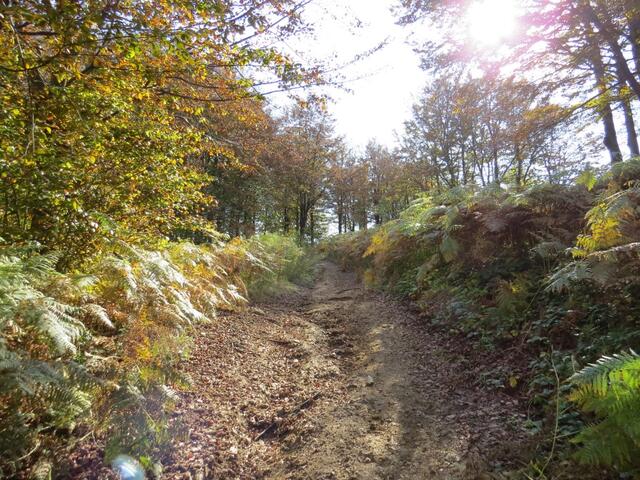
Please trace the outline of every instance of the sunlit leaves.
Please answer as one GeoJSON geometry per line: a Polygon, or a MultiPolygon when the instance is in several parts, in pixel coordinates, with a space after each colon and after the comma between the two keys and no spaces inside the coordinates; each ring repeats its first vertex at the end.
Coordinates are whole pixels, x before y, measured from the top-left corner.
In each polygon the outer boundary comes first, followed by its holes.
{"type": "Polygon", "coordinates": [[[237,4],[230,2],[118,2],[105,5],[101,2],[61,3],[51,6],[29,2],[16,6],[3,6],[0,52],[0,73],[4,89],[0,101],[0,146],[5,154],[1,176],[3,231],[8,240],[36,238],[67,253],[67,260],[88,254],[99,247],[99,232],[92,227],[92,216],[105,215],[119,223],[124,231],[170,235],[175,231],[202,230],[201,212],[210,202],[202,190],[210,179],[193,168],[199,156],[223,154],[233,158],[238,154],[238,148],[229,148],[228,131],[250,129],[259,121],[250,111],[261,110],[260,101],[253,101],[255,82],[237,69],[246,67],[267,69],[287,82],[303,80],[295,71],[299,68],[275,48],[260,48],[251,41],[255,34],[268,34],[269,25],[299,25],[296,3],[286,0],[237,4]]]}

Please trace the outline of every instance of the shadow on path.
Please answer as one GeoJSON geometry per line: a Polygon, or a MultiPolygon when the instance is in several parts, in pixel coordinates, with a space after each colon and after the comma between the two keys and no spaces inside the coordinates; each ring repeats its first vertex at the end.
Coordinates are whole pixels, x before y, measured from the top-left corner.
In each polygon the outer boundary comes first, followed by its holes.
{"type": "Polygon", "coordinates": [[[353,274],[341,272],[333,263],[323,263],[321,277],[311,295],[311,303],[304,313],[308,320],[319,326],[325,334],[332,356],[338,357],[343,381],[341,387],[317,407],[309,419],[314,425],[308,436],[289,446],[282,464],[273,468],[267,478],[282,479],[448,479],[476,478],[481,468],[481,445],[485,448],[506,436],[503,416],[507,413],[498,399],[490,404],[473,387],[458,384],[462,362],[447,351],[439,337],[429,333],[423,322],[399,303],[363,289],[353,274]]]}

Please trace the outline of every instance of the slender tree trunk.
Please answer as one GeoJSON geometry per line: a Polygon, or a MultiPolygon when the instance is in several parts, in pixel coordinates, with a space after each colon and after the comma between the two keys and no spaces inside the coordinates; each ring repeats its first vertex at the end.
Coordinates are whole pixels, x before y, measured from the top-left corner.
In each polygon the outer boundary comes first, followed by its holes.
{"type": "Polygon", "coordinates": [[[307,228],[309,211],[308,204],[308,195],[304,192],[299,193],[299,218],[298,229],[299,239],[301,243],[304,239],[307,228]]]}
{"type": "Polygon", "coordinates": [[[472,145],[473,163],[472,167],[477,173],[480,178],[482,186],[486,186],[486,182],[485,179],[483,166],[479,160],[477,140],[475,134],[472,133],[471,140],[472,138],[472,145]]]}
{"type": "Polygon", "coordinates": [[[612,111],[610,105],[608,104],[603,107],[601,112],[604,129],[604,137],[603,142],[609,153],[611,163],[614,164],[622,161],[622,154],[619,145],[612,111]]]}
{"type": "Polygon", "coordinates": [[[629,8],[627,10],[627,15],[629,19],[629,28],[631,40],[631,46],[635,67],[635,75],[640,77],[640,8],[636,6],[636,10],[629,8]]]}
{"type": "Polygon", "coordinates": [[[629,68],[627,61],[621,48],[617,42],[613,41],[608,41],[609,46],[613,51],[617,67],[620,72],[619,81],[622,83],[627,83],[634,93],[638,100],[640,100],[640,82],[629,68]]]}
{"type": "Polygon", "coordinates": [[[468,182],[467,168],[466,159],[466,151],[464,141],[464,139],[461,148],[461,157],[462,179],[462,183],[466,186],[468,182]]]}
{"type": "Polygon", "coordinates": [[[610,103],[606,98],[609,88],[606,78],[606,71],[602,59],[600,49],[597,45],[590,44],[591,51],[590,60],[597,87],[603,100],[603,104],[599,110],[602,119],[604,130],[604,137],[603,142],[609,153],[612,164],[622,161],[622,156],[618,141],[613,112],[610,103]]]}
{"type": "Polygon", "coordinates": [[[449,176],[449,186],[458,186],[458,177],[457,173],[455,169],[456,166],[452,160],[449,148],[446,149],[445,158],[446,166],[449,176]]]}
{"type": "Polygon", "coordinates": [[[624,114],[626,131],[627,133],[627,144],[632,157],[640,157],[640,147],[638,142],[638,138],[630,99],[626,98],[621,98],[621,104],[624,114]]]}
{"type": "Polygon", "coordinates": [[[312,245],[314,244],[315,240],[315,217],[314,212],[312,209],[310,212],[310,241],[312,245]]]}
{"type": "Polygon", "coordinates": [[[289,233],[290,227],[290,220],[288,207],[285,207],[283,213],[283,231],[285,234],[289,233]]]}
{"type": "Polygon", "coordinates": [[[519,144],[515,144],[515,153],[514,158],[516,165],[516,186],[519,188],[523,186],[523,162],[519,144]]]}

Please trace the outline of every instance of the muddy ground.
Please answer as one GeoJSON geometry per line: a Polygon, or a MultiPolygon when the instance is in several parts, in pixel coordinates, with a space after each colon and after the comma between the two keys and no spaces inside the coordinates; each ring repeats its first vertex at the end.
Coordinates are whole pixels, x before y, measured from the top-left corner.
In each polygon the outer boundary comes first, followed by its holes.
{"type": "MultiPolygon", "coordinates": [[[[445,479],[490,478],[487,472],[500,465],[501,459],[515,457],[510,448],[523,441],[523,406],[506,393],[482,386],[475,372],[482,370],[473,350],[434,330],[403,304],[372,291],[365,290],[353,274],[340,271],[333,263],[322,263],[318,282],[313,289],[301,290],[239,313],[227,313],[200,329],[184,369],[192,384],[182,393],[171,421],[175,431],[172,451],[166,454],[162,478],[179,479],[445,479]]],[[[106,470],[97,471],[89,465],[92,454],[77,457],[71,473],[74,478],[104,478],[106,470]]]]}

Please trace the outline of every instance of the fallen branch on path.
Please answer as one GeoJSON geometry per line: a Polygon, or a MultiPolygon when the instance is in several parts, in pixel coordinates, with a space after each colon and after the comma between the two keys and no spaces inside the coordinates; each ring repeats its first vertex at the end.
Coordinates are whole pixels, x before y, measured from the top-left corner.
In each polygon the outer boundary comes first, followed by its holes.
{"type": "Polygon", "coordinates": [[[290,412],[285,414],[280,418],[272,423],[264,430],[257,436],[255,437],[254,441],[258,441],[263,439],[269,436],[274,433],[283,422],[288,418],[296,415],[303,410],[307,408],[316,400],[322,395],[318,392],[297,406],[290,412]]]}
{"type": "Polygon", "coordinates": [[[269,339],[270,342],[288,347],[292,347],[290,346],[294,345],[298,346],[301,345],[301,342],[295,340],[289,339],[290,340],[274,339],[269,339]]]}
{"type": "Polygon", "coordinates": [[[343,301],[354,300],[354,297],[350,296],[335,296],[327,299],[326,301],[343,301]]]}
{"type": "Polygon", "coordinates": [[[359,288],[346,288],[348,289],[343,289],[336,292],[336,295],[339,295],[346,292],[351,291],[357,291],[362,290],[359,288]]]}

